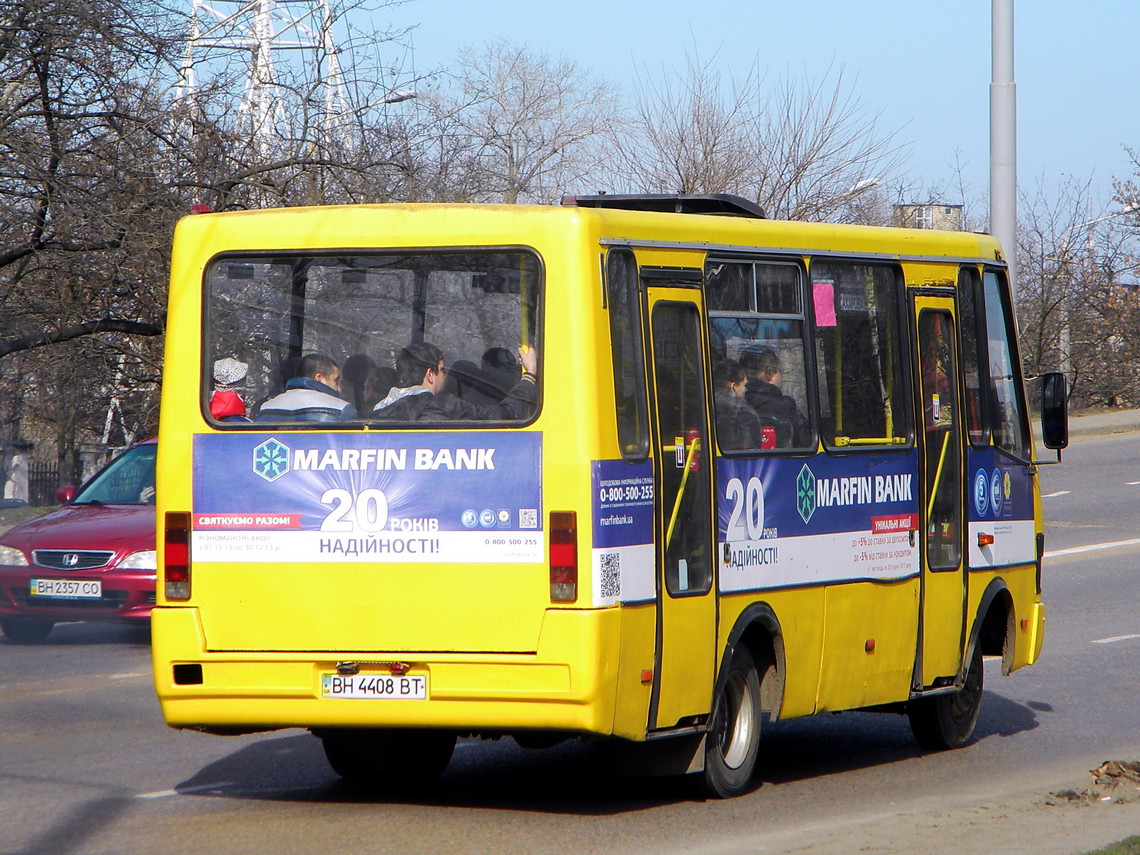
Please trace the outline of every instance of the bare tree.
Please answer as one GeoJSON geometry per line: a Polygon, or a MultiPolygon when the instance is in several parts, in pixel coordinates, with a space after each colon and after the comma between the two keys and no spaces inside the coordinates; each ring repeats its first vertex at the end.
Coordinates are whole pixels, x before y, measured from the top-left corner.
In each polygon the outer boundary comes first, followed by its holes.
{"type": "Polygon", "coordinates": [[[1140,307],[1131,288],[1123,286],[1125,272],[1135,269],[1134,246],[1128,228],[1122,228],[1119,212],[1090,207],[1091,181],[1069,177],[1052,193],[1046,191],[1044,181],[1039,181],[1034,196],[1022,198],[1019,232],[1019,315],[1023,338],[1023,357],[1028,373],[1062,369],[1069,377],[1074,406],[1109,405],[1140,401],[1140,345],[1125,331],[1140,328],[1140,307]]]}
{"type": "MultiPolygon", "coordinates": [[[[362,67],[343,71],[345,97],[335,113],[339,126],[330,130],[328,106],[300,67],[281,73],[274,86],[282,108],[269,145],[252,145],[250,128],[238,121],[241,76],[235,68],[202,79],[191,98],[178,79],[186,72],[187,17],[181,0],[0,0],[0,384],[18,390],[19,402],[5,408],[0,446],[20,438],[53,436],[65,470],[73,470],[74,449],[81,441],[123,442],[155,429],[170,238],[175,221],[199,201],[218,208],[386,198],[380,176],[387,168],[388,152],[363,147],[364,134],[382,123],[392,93],[374,64],[385,36],[356,36],[362,67]]],[[[376,8],[386,3],[357,3],[352,9],[376,8]]],[[[193,58],[203,72],[209,57],[193,58]]]]}
{"type": "MultiPolygon", "coordinates": [[[[500,41],[479,50],[468,49],[460,57],[457,69],[450,77],[451,86],[422,101],[430,119],[423,125],[432,130],[430,148],[464,173],[459,182],[468,198],[475,201],[520,202],[550,202],[600,175],[604,157],[601,143],[617,129],[616,95],[608,84],[594,80],[569,59],[551,57],[500,41]]],[[[433,161],[440,168],[446,164],[438,158],[433,161]]]]}
{"type": "Polygon", "coordinates": [[[735,193],[758,201],[772,217],[808,220],[853,220],[860,212],[853,200],[900,168],[904,153],[893,133],[880,133],[877,117],[868,113],[839,72],[815,83],[788,78],[769,84],[755,65],[741,81],[724,82],[714,59],[704,63],[691,58],[684,72],[665,73],[659,82],[640,80],[635,97],[634,121],[628,135],[616,141],[619,180],[628,188],[650,192],[735,193]]]}

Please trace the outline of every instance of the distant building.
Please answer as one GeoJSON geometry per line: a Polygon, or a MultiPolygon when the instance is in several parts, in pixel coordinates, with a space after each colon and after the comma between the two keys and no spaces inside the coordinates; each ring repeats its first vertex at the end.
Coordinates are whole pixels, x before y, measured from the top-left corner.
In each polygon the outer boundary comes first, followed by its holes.
{"type": "Polygon", "coordinates": [[[893,209],[893,225],[897,227],[927,229],[952,230],[959,231],[963,229],[963,206],[939,203],[895,205],[893,209]]]}

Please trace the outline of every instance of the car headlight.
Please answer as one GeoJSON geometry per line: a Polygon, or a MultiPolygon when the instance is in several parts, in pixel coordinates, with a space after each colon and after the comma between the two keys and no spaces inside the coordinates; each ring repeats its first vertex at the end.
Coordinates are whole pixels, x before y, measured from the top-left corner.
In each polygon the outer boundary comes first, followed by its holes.
{"type": "Polygon", "coordinates": [[[0,564],[12,566],[28,566],[28,562],[22,550],[12,547],[0,545],[0,564]]]}
{"type": "Polygon", "coordinates": [[[157,567],[156,550],[148,550],[133,553],[124,560],[119,566],[122,569],[141,570],[156,571],[157,567]]]}

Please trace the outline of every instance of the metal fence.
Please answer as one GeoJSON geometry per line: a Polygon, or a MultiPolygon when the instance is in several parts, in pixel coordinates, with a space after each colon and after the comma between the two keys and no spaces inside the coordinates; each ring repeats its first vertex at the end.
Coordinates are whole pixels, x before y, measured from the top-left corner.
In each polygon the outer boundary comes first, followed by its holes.
{"type": "Polygon", "coordinates": [[[34,506],[49,506],[56,504],[55,495],[59,485],[59,468],[57,463],[48,461],[30,460],[28,464],[28,504],[34,506]]]}

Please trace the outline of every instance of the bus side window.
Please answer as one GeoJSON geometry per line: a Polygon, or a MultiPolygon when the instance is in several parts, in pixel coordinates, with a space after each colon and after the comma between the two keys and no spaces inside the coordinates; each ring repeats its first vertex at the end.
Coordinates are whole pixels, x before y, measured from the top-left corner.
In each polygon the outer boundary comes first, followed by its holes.
{"type": "Polygon", "coordinates": [[[974,447],[983,447],[989,444],[989,433],[986,415],[986,397],[981,368],[987,360],[979,345],[983,339],[979,326],[978,306],[980,289],[979,275],[975,269],[963,267],[959,272],[958,285],[961,348],[961,370],[965,391],[965,411],[966,425],[970,442],[974,447]]]}
{"type": "Polygon", "coordinates": [[[987,395],[992,406],[989,415],[995,445],[1021,459],[1028,459],[1028,432],[1017,368],[1019,357],[1014,345],[1014,329],[1004,276],[993,270],[986,270],[983,279],[983,294],[987,348],[987,395]]]}
{"type": "Polygon", "coordinates": [[[742,390],[736,386],[739,402],[728,399],[723,388],[716,390],[723,400],[717,414],[718,439],[722,450],[800,449],[815,448],[816,442],[811,426],[805,354],[805,324],[802,268],[792,263],[713,259],[706,265],[706,288],[710,310],[710,336],[714,365],[737,363],[743,371],[745,384],[742,390]],[[751,433],[747,426],[753,412],[759,425],[756,440],[741,443],[751,433]]]}
{"type": "Polygon", "coordinates": [[[609,252],[606,263],[606,290],[609,313],[618,442],[624,459],[643,460],[648,455],[649,442],[645,372],[636,259],[629,249],[614,249],[609,252]]]}
{"type": "Polygon", "coordinates": [[[899,354],[903,338],[900,310],[900,277],[896,267],[878,264],[816,260],[811,269],[820,411],[825,445],[838,448],[879,445],[903,445],[909,441],[912,420],[907,391],[907,371],[901,366],[899,354]]]}

